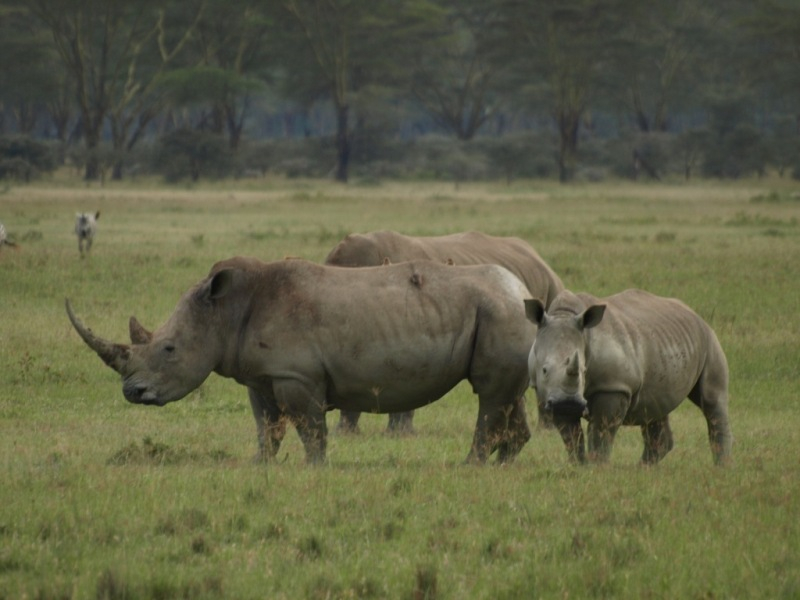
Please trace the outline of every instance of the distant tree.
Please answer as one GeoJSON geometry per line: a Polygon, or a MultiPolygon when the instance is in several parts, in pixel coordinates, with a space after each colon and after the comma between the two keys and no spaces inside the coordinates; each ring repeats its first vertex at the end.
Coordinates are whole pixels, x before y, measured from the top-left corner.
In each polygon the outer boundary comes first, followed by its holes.
{"type": "Polygon", "coordinates": [[[673,154],[677,157],[680,162],[685,180],[689,180],[692,176],[694,169],[701,163],[704,151],[709,145],[710,131],[703,129],[691,129],[682,132],[675,137],[673,141],[673,154]]]}
{"type": "Polygon", "coordinates": [[[779,176],[783,177],[786,171],[796,165],[800,164],[800,137],[796,118],[788,115],[776,118],[767,142],[769,149],[769,156],[771,164],[777,169],[779,176]]]}
{"type": "Polygon", "coordinates": [[[216,134],[188,129],[178,129],[162,137],[159,141],[158,147],[154,155],[154,169],[163,175],[168,182],[176,182],[187,178],[194,182],[202,178],[219,178],[231,175],[233,166],[230,150],[222,137],[216,134]]]}
{"type": "Polygon", "coordinates": [[[227,133],[229,146],[235,150],[239,145],[253,94],[263,89],[265,80],[269,79],[274,63],[271,55],[270,38],[273,27],[273,20],[260,9],[261,2],[254,0],[207,0],[207,5],[188,46],[184,62],[189,66],[181,75],[184,79],[183,91],[190,87],[194,92],[192,101],[205,98],[211,109],[201,126],[215,133],[227,133]],[[198,78],[203,85],[194,85],[189,80],[198,78]]]}
{"type": "Polygon", "coordinates": [[[96,179],[99,175],[99,162],[94,155],[98,148],[106,119],[110,122],[114,151],[119,155],[112,177],[121,178],[122,155],[136,143],[158,110],[158,98],[153,96],[155,82],[185,45],[202,11],[203,1],[167,5],[157,0],[139,0],[127,3],[108,0],[89,2],[82,0],[31,0],[26,5],[50,30],[60,57],[75,86],[87,156],[85,179],[96,179]],[[168,18],[173,15],[168,9],[177,7],[180,11],[175,22],[168,18]]]}
{"type": "Polygon", "coordinates": [[[278,30],[282,32],[279,42],[282,53],[285,89],[288,95],[307,107],[323,95],[332,101],[335,113],[336,180],[346,183],[352,149],[352,109],[355,97],[368,86],[390,85],[408,77],[410,64],[409,53],[423,38],[421,32],[427,32],[434,7],[426,0],[416,0],[400,3],[389,0],[283,0],[276,16],[279,21],[278,30]]]}
{"type": "Polygon", "coordinates": [[[794,0],[757,0],[752,3],[750,12],[736,22],[735,34],[739,45],[746,45],[749,51],[739,63],[748,76],[752,89],[757,90],[766,111],[774,115],[782,130],[781,135],[772,136],[771,142],[779,145],[770,149],[773,156],[785,155],[788,147],[800,142],[800,5],[794,0]],[[793,126],[782,118],[789,113],[795,118],[793,126]]]}
{"type": "MultiPolygon", "coordinates": [[[[579,130],[593,96],[597,93],[602,67],[606,58],[604,40],[610,31],[606,26],[609,15],[606,5],[589,0],[507,0],[501,4],[503,15],[502,35],[497,38],[498,56],[513,67],[520,77],[515,90],[523,90],[523,97],[532,112],[538,107],[551,115],[559,135],[557,162],[560,182],[570,181],[574,173],[579,140],[579,130]]],[[[515,91],[517,98],[521,95],[515,91]]]]}
{"type": "Polygon", "coordinates": [[[710,133],[706,139],[707,144],[704,151],[703,171],[707,176],[725,178],[737,178],[750,173],[762,174],[765,168],[767,155],[763,135],[754,125],[754,115],[752,99],[747,95],[730,90],[713,98],[708,107],[710,133]]]}
{"type": "Polygon", "coordinates": [[[52,172],[56,166],[52,151],[46,145],[27,136],[11,136],[9,137],[0,137],[0,179],[12,179],[27,182],[42,172],[52,172]]]}
{"type": "Polygon", "coordinates": [[[492,62],[493,44],[486,32],[494,27],[499,17],[496,4],[485,0],[438,0],[443,12],[439,33],[432,42],[417,46],[412,93],[438,125],[461,140],[471,140],[492,114],[491,102],[497,100],[493,96],[493,85],[501,70],[501,65],[492,62]]]}
{"type": "Polygon", "coordinates": [[[640,132],[667,131],[671,109],[688,108],[704,76],[714,69],[719,57],[712,52],[714,31],[721,11],[720,4],[711,0],[676,0],[672,2],[643,3],[638,0],[611,0],[609,22],[613,24],[603,42],[608,59],[601,82],[604,93],[616,103],[626,107],[640,132]]]}
{"type": "Polygon", "coordinates": [[[12,3],[0,8],[0,105],[8,108],[16,121],[16,128],[19,133],[26,135],[32,134],[37,123],[41,116],[47,100],[56,84],[57,70],[53,68],[53,60],[52,44],[48,44],[47,31],[43,30],[22,5],[12,3]]]}

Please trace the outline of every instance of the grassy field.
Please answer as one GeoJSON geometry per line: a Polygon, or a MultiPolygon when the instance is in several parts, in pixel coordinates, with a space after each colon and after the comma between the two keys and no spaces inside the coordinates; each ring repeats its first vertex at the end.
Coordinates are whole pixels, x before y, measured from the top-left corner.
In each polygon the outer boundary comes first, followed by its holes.
{"type": "Polygon", "coordinates": [[[0,598],[313,598],[697,598],[800,598],[800,409],[796,395],[800,371],[800,189],[786,181],[646,185],[625,183],[564,186],[541,182],[489,185],[411,183],[345,187],[325,182],[265,180],[171,188],[145,181],[92,188],[66,178],[0,192],[0,219],[20,246],[0,253],[0,598]],[[607,295],[631,286],[683,299],[714,327],[728,356],[735,465],[727,469],[713,468],[701,412],[687,401],[672,417],[676,448],[657,468],[640,468],[641,438],[638,428],[621,430],[609,466],[570,467],[560,438],[550,431],[537,431],[514,464],[503,467],[464,467],[478,405],[466,384],[416,415],[417,436],[391,439],[383,434],[386,416],[364,416],[361,436],[330,436],[327,465],[306,467],[299,439],[290,431],[274,466],[254,465],[255,429],[244,389],[215,375],[187,398],[159,410],[126,403],[118,379],[80,340],[67,320],[62,301],[69,296],[78,315],[101,336],[125,342],[130,314],[152,329],[165,322],[181,293],[204,276],[215,261],[238,254],[278,260],[290,254],[318,261],[347,233],[387,228],[423,236],[473,229],[525,238],[539,251],[572,290],[607,295]],[[75,211],[102,211],[93,256],[81,261],[72,229],[75,211]]]}

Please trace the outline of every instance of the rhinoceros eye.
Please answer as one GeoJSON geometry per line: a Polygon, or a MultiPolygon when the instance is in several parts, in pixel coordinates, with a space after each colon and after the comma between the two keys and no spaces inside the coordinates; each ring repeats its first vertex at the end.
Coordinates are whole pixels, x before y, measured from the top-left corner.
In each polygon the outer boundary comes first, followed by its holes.
{"type": "Polygon", "coordinates": [[[166,344],[164,347],[164,351],[168,354],[170,354],[174,353],[176,348],[174,344],[166,344]]]}

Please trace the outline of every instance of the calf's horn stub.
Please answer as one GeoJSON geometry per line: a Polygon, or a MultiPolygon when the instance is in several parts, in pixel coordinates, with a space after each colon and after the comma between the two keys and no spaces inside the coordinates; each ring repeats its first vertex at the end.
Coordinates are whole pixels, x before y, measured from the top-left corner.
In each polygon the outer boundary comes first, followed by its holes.
{"type": "Polygon", "coordinates": [[[75,315],[68,299],[65,299],[66,310],[69,318],[73,326],[87,345],[98,354],[98,355],[106,364],[122,375],[129,357],[129,346],[125,345],[112,343],[95,336],[91,330],[85,327],[75,315]]]}
{"type": "Polygon", "coordinates": [[[572,377],[576,377],[579,373],[579,361],[578,352],[576,351],[571,357],[568,361],[567,368],[566,372],[568,376],[572,377]]]}

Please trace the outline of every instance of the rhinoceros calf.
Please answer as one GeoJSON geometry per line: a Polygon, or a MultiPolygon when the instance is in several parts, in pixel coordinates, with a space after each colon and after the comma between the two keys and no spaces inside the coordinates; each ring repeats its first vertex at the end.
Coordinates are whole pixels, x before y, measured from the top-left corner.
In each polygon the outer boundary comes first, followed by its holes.
{"type": "MultiPolygon", "coordinates": [[[[540,298],[547,307],[557,293],[563,289],[563,284],[558,276],[529,244],[516,237],[497,237],[474,231],[441,236],[425,237],[412,237],[394,231],[384,230],[362,234],[356,233],[348,235],[331,250],[325,260],[325,264],[349,267],[364,267],[422,259],[457,265],[497,264],[506,268],[517,276],[527,287],[532,297],[540,298]]],[[[389,414],[387,431],[392,432],[409,432],[413,430],[413,412],[389,414]]],[[[338,427],[341,431],[357,431],[360,414],[359,412],[342,411],[338,427]]],[[[544,425],[549,424],[549,416],[539,409],[539,422],[544,425]]]]}
{"type": "Polygon", "coordinates": [[[198,387],[212,371],[249,387],[261,453],[266,459],[277,453],[287,419],[296,426],[310,463],[324,460],[326,447],[325,411],[332,409],[377,412],[406,411],[436,401],[464,378],[470,381],[479,399],[478,419],[468,460],[481,463],[496,449],[500,461],[512,460],[530,436],[522,397],[527,383],[527,357],[536,329],[525,317],[524,300],[530,296],[522,283],[508,271],[498,266],[449,267],[427,261],[364,269],[344,269],[295,260],[264,263],[255,259],[235,258],[215,264],[208,276],[183,295],[170,319],[152,334],[131,318],[131,345],[111,343],[96,336],[79,322],[67,302],[67,314],[84,341],[110,366],[123,376],[123,393],[130,402],[160,406],[179,399],[198,387]]]}
{"type": "Polygon", "coordinates": [[[706,419],[713,457],[716,464],[726,464],[730,459],[732,440],[728,416],[728,368],[725,355],[713,330],[694,312],[680,301],[656,296],[640,290],[629,290],[603,299],[564,291],[558,295],[547,310],[538,299],[525,301],[527,317],[539,326],[529,359],[530,380],[540,402],[553,412],[555,422],[572,460],[584,462],[586,458],[581,417],[587,417],[589,460],[604,461],[608,459],[617,430],[622,425],[639,425],[644,441],[643,463],[656,463],[673,448],[673,439],[667,416],[687,397],[701,409],[706,419]]]}

